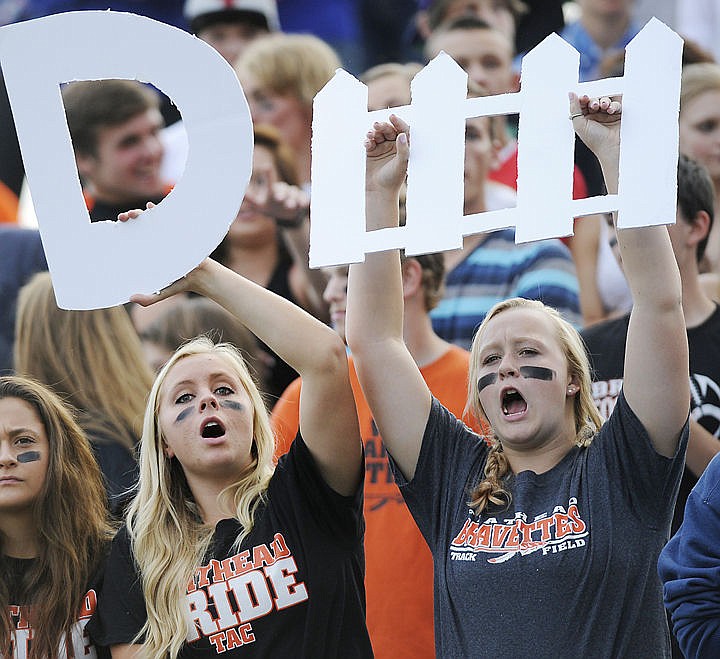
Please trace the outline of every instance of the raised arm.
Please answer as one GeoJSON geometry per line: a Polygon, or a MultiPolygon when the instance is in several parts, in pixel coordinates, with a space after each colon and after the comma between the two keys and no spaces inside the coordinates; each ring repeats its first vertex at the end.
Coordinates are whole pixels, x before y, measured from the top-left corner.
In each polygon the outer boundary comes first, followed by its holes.
{"type": "Polygon", "coordinates": [[[193,291],[216,301],[231,313],[302,376],[303,384],[300,402],[300,428],[304,439],[327,483],[339,493],[347,495],[354,493],[362,476],[362,452],[354,400],[350,386],[345,348],[339,336],[331,329],[289,301],[248,280],[214,261],[207,259],[190,273],[156,295],[134,296],[133,301],[146,305],[182,291],[193,291]]]}
{"type": "MultiPolygon", "coordinates": [[[[384,442],[405,477],[409,480],[413,477],[430,408],[431,394],[403,340],[403,307],[402,278],[398,249],[367,255],[364,263],[350,266],[346,323],[346,336],[353,354],[359,379],[384,442]]],[[[368,230],[398,225],[399,191],[405,177],[409,152],[407,126],[396,117],[391,117],[392,123],[375,123],[367,138],[366,210],[368,230]]]]}
{"type": "MultiPolygon", "coordinates": [[[[627,401],[646,429],[655,448],[661,454],[669,457],[675,454],[681,429],[687,418],[689,409],[688,350],[684,319],[681,304],[681,281],[666,226],[618,229],[618,244],[622,257],[624,270],[633,298],[633,309],[631,313],[626,346],[623,389],[627,401]]],[[[609,193],[617,193],[621,104],[608,98],[592,99],[570,95],[570,110],[576,132],[599,159],[609,193]]],[[[673,208],[667,217],[668,224],[674,220],[675,213],[673,208]]]]}

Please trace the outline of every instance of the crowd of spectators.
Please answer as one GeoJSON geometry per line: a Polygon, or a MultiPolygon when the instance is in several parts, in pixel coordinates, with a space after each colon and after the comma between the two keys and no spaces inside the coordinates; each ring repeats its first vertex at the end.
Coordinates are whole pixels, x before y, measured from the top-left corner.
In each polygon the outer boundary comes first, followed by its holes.
{"type": "MultiPolygon", "coordinates": [[[[411,78],[442,50],[467,72],[469,97],[518,92],[522,56],[554,31],[580,52],[580,82],[623,73],[622,52],[648,18],[648,4],[631,0],[214,0],[112,2],[19,0],[0,4],[0,25],[66,11],[108,9],[137,13],[189,31],[216,49],[235,70],[248,101],[254,130],[253,172],[237,216],[211,258],[240,277],[237,281],[205,264],[191,275],[203,283],[206,269],[221,286],[258,300],[328,344],[327,325],[337,332],[349,354],[349,377],[364,447],[364,541],[367,632],[376,657],[434,657],[439,644],[437,575],[433,602],[433,572],[448,569],[428,548],[428,532],[406,506],[396,480],[407,486],[405,464],[388,454],[346,332],[349,268],[309,268],[312,99],[342,66],[369,86],[369,111],[409,104],[411,78]],[[291,308],[244,286],[248,281],[296,306],[291,308]]],[[[318,448],[300,431],[321,415],[300,397],[304,389],[317,403],[318,380],[343,404],[344,374],[320,373],[308,361],[308,338],[296,333],[297,350],[288,348],[293,327],[284,327],[287,336],[252,325],[271,316],[268,310],[239,309],[201,283],[177,289],[179,294],[149,307],[136,303],[104,310],[67,312],[57,307],[27,187],[7,94],[0,74],[0,376],[31,378],[55,392],[46,396],[32,384],[4,382],[7,397],[42,409],[71,404],[78,423],[64,422],[75,433],[85,433],[103,476],[109,512],[119,520],[142,471],[137,463],[145,404],[158,371],[151,414],[161,414],[160,388],[180,360],[216,354],[205,344],[182,345],[200,335],[237,346],[267,408],[277,446],[269,464],[299,464],[301,472],[318,448]],[[311,386],[302,383],[293,364],[308,372],[311,386]]],[[[720,198],[720,18],[720,3],[704,0],[658,2],[659,16],[686,38],[680,111],[677,223],[668,230],[678,268],[689,351],[690,416],[685,469],[672,522],[673,540],[660,558],[674,656],[719,656],[720,644],[720,563],[717,489],[720,446],[720,239],[712,221],[720,198]]],[[[592,398],[602,418],[629,413],[622,384],[637,392],[638,379],[625,376],[625,351],[633,299],[611,214],[576,218],[573,237],[516,245],[514,229],[465,236],[461,249],[401,259],[401,337],[431,396],[483,439],[492,455],[499,438],[467,391],[480,395],[479,382],[470,382],[472,341],[490,312],[510,297],[537,300],[557,310],[562,320],[581,332],[593,370],[592,398]]],[[[90,221],[116,221],[122,213],[160,203],[182,177],[188,146],[182,119],[168,98],[152,87],[131,79],[65,83],[62,96],[90,221]]],[[[464,213],[468,215],[515,206],[517,179],[517,117],[468,118],[465,131],[464,213]]],[[[607,188],[596,152],[576,142],[573,197],[601,195],[607,188]]],[[[326,501],[332,529],[342,528],[349,543],[362,534],[338,523],[356,490],[354,479],[341,469],[342,496],[335,502],[320,478],[292,475],[326,501]]],[[[169,633],[153,617],[121,643],[131,649],[142,633],[157,647],[181,637],[177,622],[169,633]]],[[[146,488],[138,491],[154,509],[197,495],[187,484],[160,501],[146,488]]],[[[146,545],[139,569],[153,570],[153,584],[168,588],[146,545]]],[[[369,656],[366,640],[340,629],[336,638],[358,642],[347,656],[369,656]]],[[[156,445],[142,468],[157,479],[151,463],[168,447],[156,445]]],[[[0,657],[11,641],[5,621],[0,626],[0,657]]],[[[3,506],[0,492],[0,554],[6,549],[3,506]]],[[[368,307],[365,322],[352,321],[360,329],[383,314],[368,307]]],[[[355,619],[357,602],[345,591],[348,619],[355,619]]],[[[0,415],[0,479],[6,457],[0,415]]],[[[400,223],[404,221],[404,185],[398,184],[400,223]]],[[[192,527],[197,510],[191,506],[181,525],[192,527]]],[[[480,614],[466,612],[476,629],[483,634],[480,614]]],[[[9,601],[7,590],[0,586],[0,605],[25,603],[9,601]]],[[[141,513],[137,497],[129,507],[131,520],[141,513]]],[[[353,569],[360,550],[337,570],[353,569]]],[[[103,628],[100,636],[111,645],[120,642],[103,628]]],[[[318,455],[336,455],[329,439],[318,455]]],[[[338,476],[320,464],[322,478],[338,476]]],[[[348,465],[358,462],[346,445],[348,465]]],[[[86,565],[82,578],[95,584],[86,565]]],[[[393,141],[404,132],[395,125],[393,141]]]]}

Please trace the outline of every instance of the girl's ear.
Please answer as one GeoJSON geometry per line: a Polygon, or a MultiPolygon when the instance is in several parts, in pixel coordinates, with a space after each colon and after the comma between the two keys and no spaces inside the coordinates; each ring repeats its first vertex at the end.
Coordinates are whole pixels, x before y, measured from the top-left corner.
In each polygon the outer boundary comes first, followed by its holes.
{"type": "Polygon", "coordinates": [[[406,258],[402,264],[402,273],[403,297],[407,298],[414,294],[422,285],[422,268],[419,262],[415,259],[411,258],[406,258]]]}
{"type": "Polygon", "coordinates": [[[574,397],[580,390],[579,377],[575,374],[571,374],[569,383],[568,383],[566,391],[568,396],[574,397]]]}

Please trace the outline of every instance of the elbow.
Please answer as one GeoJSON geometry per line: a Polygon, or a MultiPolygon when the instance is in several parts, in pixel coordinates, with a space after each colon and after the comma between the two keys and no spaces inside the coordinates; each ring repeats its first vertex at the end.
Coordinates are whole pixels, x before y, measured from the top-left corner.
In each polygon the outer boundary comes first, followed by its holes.
{"type": "Polygon", "coordinates": [[[674,625],[673,630],[684,657],[696,659],[714,659],[720,656],[720,629],[716,620],[705,620],[693,624],[681,625],[674,625]]]}
{"type": "Polygon", "coordinates": [[[325,343],[322,353],[318,355],[314,365],[315,369],[327,375],[334,375],[341,376],[348,373],[347,349],[340,336],[332,330],[328,330],[330,335],[325,343]]]}

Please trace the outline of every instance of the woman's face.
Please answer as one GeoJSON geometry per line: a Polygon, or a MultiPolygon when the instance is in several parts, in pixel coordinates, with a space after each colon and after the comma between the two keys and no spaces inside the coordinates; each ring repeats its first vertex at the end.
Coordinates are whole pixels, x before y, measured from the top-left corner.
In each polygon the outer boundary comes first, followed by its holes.
{"type": "Polygon", "coordinates": [[[158,418],[163,440],[163,447],[167,458],[177,458],[183,469],[190,485],[209,478],[216,482],[233,481],[251,461],[254,409],[250,398],[235,371],[224,357],[218,354],[206,353],[181,358],[170,370],[160,389],[158,418]]]}
{"type": "Polygon", "coordinates": [[[410,83],[406,76],[396,73],[392,73],[380,77],[367,83],[368,91],[368,110],[371,111],[402,106],[410,104],[411,100],[410,91],[410,83]]]}
{"type": "Polygon", "coordinates": [[[559,343],[553,321],[542,311],[526,308],[516,308],[503,311],[487,323],[478,345],[472,349],[480,351],[478,383],[480,403],[494,431],[505,447],[521,451],[540,448],[555,440],[564,441],[575,436],[573,409],[573,400],[578,391],[576,379],[569,375],[567,360],[559,343]]]}
{"type": "Polygon", "coordinates": [[[35,409],[27,402],[18,398],[2,398],[0,402],[0,516],[6,513],[16,514],[29,511],[41,492],[45,481],[49,460],[49,444],[45,428],[35,409]]]}
{"type": "Polygon", "coordinates": [[[682,153],[706,166],[714,182],[720,182],[720,90],[711,90],[700,94],[688,102],[684,103],[679,120],[679,146],[682,153]]]}
{"type": "Polygon", "coordinates": [[[310,145],[311,109],[305,106],[300,99],[288,94],[281,95],[261,86],[259,82],[246,70],[238,74],[249,106],[253,123],[271,125],[279,132],[283,142],[290,146],[297,153],[308,149],[310,145]]]}
{"type": "Polygon", "coordinates": [[[253,151],[253,165],[251,177],[239,212],[231,226],[228,235],[231,243],[245,247],[249,247],[263,244],[276,240],[277,230],[275,220],[263,212],[263,205],[267,201],[271,182],[278,180],[278,171],[272,151],[266,146],[256,144],[253,151]]]}
{"type": "Polygon", "coordinates": [[[464,170],[464,195],[466,212],[471,211],[478,202],[478,197],[482,196],[484,202],[484,192],[488,173],[494,163],[495,151],[490,131],[490,121],[488,117],[478,117],[466,120],[464,170]]]}

